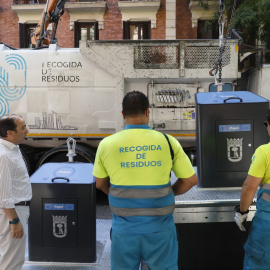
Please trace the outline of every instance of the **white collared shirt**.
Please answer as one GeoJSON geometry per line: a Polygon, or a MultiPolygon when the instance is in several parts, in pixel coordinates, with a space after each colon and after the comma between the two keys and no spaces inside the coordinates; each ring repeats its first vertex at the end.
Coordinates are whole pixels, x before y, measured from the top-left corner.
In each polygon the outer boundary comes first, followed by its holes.
{"type": "Polygon", "coordinates": [[[25,163],[24,161],[18,145],[16,145],[6,140],[0,138],[0,208],[15,208],[14,203],[15,204],[21,201],[30,201],[32,197],[32,192],[30,180],[25,163]]]}

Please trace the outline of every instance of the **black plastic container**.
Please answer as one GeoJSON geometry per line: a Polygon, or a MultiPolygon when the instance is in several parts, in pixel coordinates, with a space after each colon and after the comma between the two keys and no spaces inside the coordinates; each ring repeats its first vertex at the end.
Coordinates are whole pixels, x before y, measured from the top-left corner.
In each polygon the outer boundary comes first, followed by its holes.
{"type": "Polygon", "coordinates": [[[31,177],[33,196],[30,207],[29,232],[29,261],[55,262],[72,262],[91,263],[96,261],[96,186],[92,176],[93,164],[83,163],[46,163],[39,168],[31,177]]]}
{"type": "Polygon", "coordinates": [[[247,91],[238,91],[234,92],[219,92],[197,93],[195,97],[196,99],[196,111],[197,115],[196,119],[197,169],[199,181],[198,187],[241,187],[247,175],[248,170],[251,163],[251,158],[257,147],[268,142],[267,131],[263,124],[266,119],[266,115],[269,108],[269,101],[259,96],[247,91]]]}

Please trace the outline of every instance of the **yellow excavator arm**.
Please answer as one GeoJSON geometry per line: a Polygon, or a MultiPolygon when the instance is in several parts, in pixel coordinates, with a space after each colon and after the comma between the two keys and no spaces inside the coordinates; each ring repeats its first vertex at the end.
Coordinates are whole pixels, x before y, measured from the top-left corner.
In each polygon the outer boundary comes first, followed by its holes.
{"type": "Polygon", "coordinates": [[[58,24],[59,18],[63,15],[64,11],[64,7],[65,3],[68,0],[47,0],[47,2],[37,26],[35,29],[31,34],[31,42],[32,46],[37,48],[54,43],[57,43],[55,36],[58,24]],[[49,36],[47,33],[48,24],[53,23],[53,30],[51,35],[49,36]]]}

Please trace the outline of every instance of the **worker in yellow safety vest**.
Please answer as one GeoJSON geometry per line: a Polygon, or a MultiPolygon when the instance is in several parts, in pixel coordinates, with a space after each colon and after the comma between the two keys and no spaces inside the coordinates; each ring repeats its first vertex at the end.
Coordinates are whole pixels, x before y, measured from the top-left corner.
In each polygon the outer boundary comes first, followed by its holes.
{"type": "Polygon", "coordinates": [[[147,97],[140,91],[129,92],[124,98],[122,105],[123,109],[122,114],[125,121],[125,129],[102,140],[98,148],[93,171],[96,181],[96,187],[109,195],[109,202],[113,217],[112,224],[111,269],[116,270],[138,270],[142,258],[149,270],[163,270],[167,269],[174,270],[178,269],[177,263],[178,253],[178,245],[173,215],[175,204],[174,196],[185,193],[198,183],[197,177],[190,161],[177,140],[171,136],[154,130],[149,125],[149,102],[147,97]],[[172,169],[178,180],[171,186],[170,175],[172,169]]]}
{"type": "MultiPolygon", "coordinates": [[[[249,169],[247,177],[242,186],[240,205],[236,207],[235,220],[238,226],[241,231],[246,231],[244,223],[247,219],[250,206],[252,202],[258,187],[260,186],[256,206],[257,210],[253,219],[252,224],[245,247],[244,269],[249,270],[270,269],[270,191],[270,142],[257,148],[252,158],[252,162],[249,169]]],[[[267,115],[267,121],[264,123],[270,137],[270,109],[267,115]]]]}

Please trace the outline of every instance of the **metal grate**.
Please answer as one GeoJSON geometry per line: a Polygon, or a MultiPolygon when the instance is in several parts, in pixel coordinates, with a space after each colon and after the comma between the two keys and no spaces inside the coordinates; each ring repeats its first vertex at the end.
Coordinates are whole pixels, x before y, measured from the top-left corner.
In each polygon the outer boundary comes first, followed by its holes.
{"type": "Polygon", "coordinates": [[[179,46],[167,45],[165,46],[138,46],[134,47],[134,68],[137,69],[178,69],[179,67],[179,46]]]}
{"type": "MultiPolygon", "coordinates": [[[[219,56],[219,47],[205,47],[199,46],[201,47],[193,46],[188,46],[186,47],[185,56],[185,68],[188,69],[201,69],[205,68],[210,69],[218,58],[219,56]]],[[[230,47],[226,45],[222,58],[222,65],[223,67],[229,64],[230,64],[230,47]]]]}

